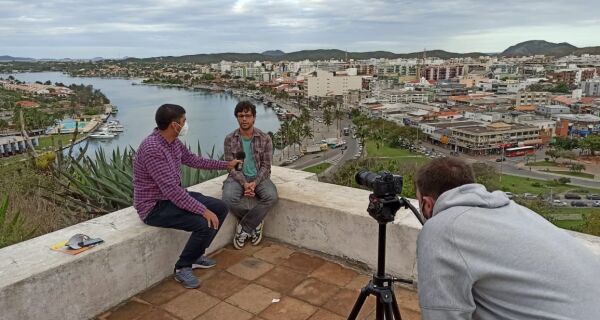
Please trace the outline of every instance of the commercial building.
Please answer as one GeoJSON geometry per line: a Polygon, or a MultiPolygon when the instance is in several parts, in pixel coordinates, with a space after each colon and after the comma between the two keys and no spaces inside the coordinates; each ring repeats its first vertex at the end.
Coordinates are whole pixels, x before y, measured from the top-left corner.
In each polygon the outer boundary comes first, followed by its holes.
{"type": "Polygon", "coordinates": [[[550,104],[551,97],[549,92],[527,91],[522,92],[518,92],[516,95],[516,106],[529,105],[546,105],[550,104]]]}
{"type": "Polygon", "coordinates": [[[600,78],[595,78],[597,79],[593,79],[581,82],[581,87],[584,94],[589,97],[595,97],[600,96],[600,78]]]}

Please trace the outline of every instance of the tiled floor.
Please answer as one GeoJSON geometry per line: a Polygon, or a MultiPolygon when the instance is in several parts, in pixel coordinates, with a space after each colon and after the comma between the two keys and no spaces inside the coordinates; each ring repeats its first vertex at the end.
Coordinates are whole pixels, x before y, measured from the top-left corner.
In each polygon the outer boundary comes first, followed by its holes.
{"type": "MultiPolygon", "coordinates": [[[[112,310],[98,317],[101,320],[134,319],[157,319],[210,320],[214,319],[233,320],[303,320],[346,319],[358,295],[359,291],[370,279],[370,275],[361,274],[355,270],[312,254],[308,254],[289,246],[265,240],[260,246],[254,247],[248,244],[243,250],[236,250],[230,247],[223,249],[212,256],[218,263],[217,267],[206,270],[194,270],[202,283],[199,289],[186,289],[169,277],[160,283],[112,310]]],[[[397,286],[395,292],[400,305],[402,319],[407,320],[420,319],[417,293],[397,286]]],[[[367,299],[357,319],[375,319],[375,299],[371,296],[367,299]]]]}

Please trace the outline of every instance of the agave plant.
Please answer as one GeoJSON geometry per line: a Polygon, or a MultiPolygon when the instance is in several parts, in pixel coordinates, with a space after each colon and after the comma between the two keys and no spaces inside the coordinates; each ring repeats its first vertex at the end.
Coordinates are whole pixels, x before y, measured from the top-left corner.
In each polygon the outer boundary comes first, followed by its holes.
{"type": "MultiPolygon", "coordinates": [[[[54,177],[61,191],[56,194],[46,196],[47,199],[58,199],[64,202],[72,211],[77,212],[83,211],[88,214],[99,215],[125,208],[133,204],[133,160],[135,156],[135,150],[129,148],[123,151],[116,147],[109,159],[101,147],[95,153],[95,159],[83,155],[84,149],[76,159],[69,154],[59,159],[54,167],[54,177]]],[[[182,174],[181,182],[183,187],[188,187],[224,174],[225,171],[208,171],[181,166],[182,174]]],[[[207,158],[215,159],[214,145],[211,152],[206,154],[207,158]]],[[[198,142],[197,150],[199,155],[203,153],[198,142]]]]}
{"type": "Polygon", "coordinates": [[[35,230],[28,227],[25,220],[19,212],[14,213],[11,219],[8,218],[8,207],[9,201],[8,196],[4,195],[0,201],[0,248],[25,240],[31,238],[35,231],[35,230]]]}

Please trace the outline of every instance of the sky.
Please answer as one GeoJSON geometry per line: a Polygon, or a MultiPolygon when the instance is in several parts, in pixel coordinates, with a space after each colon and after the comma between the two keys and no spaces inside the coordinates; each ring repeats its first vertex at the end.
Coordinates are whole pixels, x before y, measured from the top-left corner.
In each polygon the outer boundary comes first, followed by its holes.
{"type": "Polygon", "coordinates": [[[380,50],[403,53],[434,49],[456,52],[500,52],[512,45],[527,40],[544,40],[552,42],[568,42],[578,47],[600,46],[600,0],[507,0],[503,1],[475,0],[288,0],[266,1],[244,0],[40,0],[0,0],[0,55],[40,58],[106,58],[172,56],[205,53],[234,52],[259,52],[278,49],[287,52],[312,49],[338,49],[350,51],[371,51],[380,50]]]}

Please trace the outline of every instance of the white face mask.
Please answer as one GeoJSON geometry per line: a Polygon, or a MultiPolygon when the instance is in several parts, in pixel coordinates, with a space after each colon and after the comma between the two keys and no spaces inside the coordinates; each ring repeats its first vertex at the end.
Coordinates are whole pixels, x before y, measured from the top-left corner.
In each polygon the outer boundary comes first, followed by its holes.
{"type": "Polygon", "coordinates": [[[189,128],[188,122],[187,119],[180,131],[178,135],[180,137],[185,137],[187,135],[189,128]]]}

